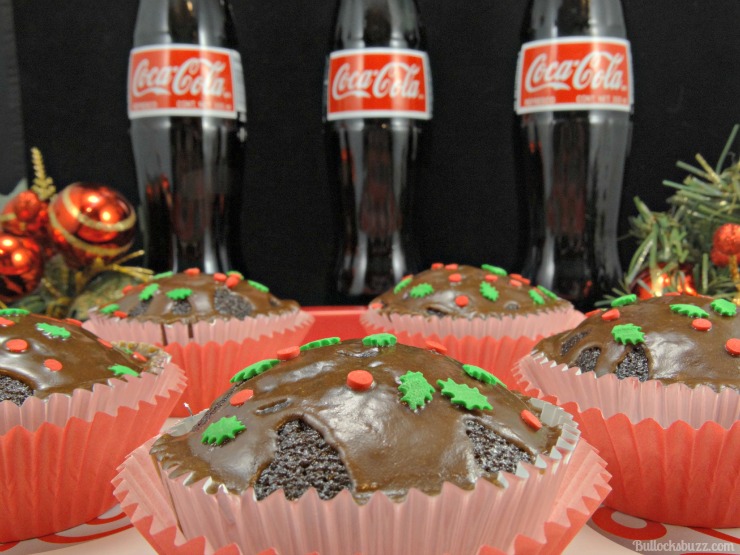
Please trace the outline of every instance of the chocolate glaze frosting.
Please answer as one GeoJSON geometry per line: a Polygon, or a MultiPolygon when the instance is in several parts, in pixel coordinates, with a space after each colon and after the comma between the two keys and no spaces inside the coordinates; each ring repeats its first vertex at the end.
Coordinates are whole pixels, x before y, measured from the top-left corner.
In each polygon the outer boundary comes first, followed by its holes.
{"type": "Polygon", "coordinates": [[[445,480],[469,490],[481,476],[495,482],[496,476],[486,472],[476,460],[477,453],[468,433],[471,422],[490,436],[500,438],[532,455],[548,453],[560,436],[560,429],[545,425],[537,431],[520,416],[524,409],[538,416],[539,412],[527,398],[500,385],[488,385],[469,376],[458,361],[436,352],[398,344],[391,346],[367,346],[359,339],[302,351],[297,358],[280,362],[263,373],[236,385],[224,394],[189,432],[180,436],[165,434],[156,441],[150,452],[172,478],[189,473],[191,482],[210,477],[207,487],[211,492],[221,485],[233,493],[240,493],[253,486],[276,455],[279,430],[287,423],[300,420],[317,431],[338,454],[349,474],[352,494],[360,503],[379,490],[396,499],[402,498],[410,487],[431,494],[439,492],[445,480]],[[410,371],[420,372],[435,389],[431,401],[414,411],[400,398],[399,378],[410,371]],[[492,406],[491,410],[467,409],[452,403],[449,397],[443,396],[436,380],[449,380],[478,389],[492,406]],[[225,417],[235,417],[247,428],[221,445],[203,444],[204,431],[225,417]],[[355,390],[347,383],[348,373],[360,369],[372,374],[372,387],[363,391],[355,390]],[[232,406],[229,399],[248,388],[254,395],[240,406],[232,406]]]}
{"type": "Polygon", "coordinates": [[[299,304],[291,300],[281,300],[272,295],[267,288],[258,283],[240,278],[237,274],[232,274],[234,283],[226,281],[227,276],[185,272],[171,275],[166,274],[151,281],[133,288],[112,304],[103,307],[98,311],[101,315],[112,317],[121,317],[166,324],[171,323],[193,323],[197,321],[234,318],[242,319],[266,314],[275,315],[299,311],[299,304]],[[175,290],[190,290],[186,298],[171,298],[167,293],[175,290]],[[149,296],[145,292],[147,287],[156,288],[149,296]]]}
{"type": "Polygon", "coordinates": [[[618,372],[618,368],[627,358],[638,358],[641,350],[647,360],[647,379],[656,379],[666,383],[681,382],[691,386],[705,384],[717,390],[723,387],[740,388],[740,357],[729,352],[727,346],[728,339],[740,338],[740,316],[723,316],[712,307],[713,299],[685,295],[652,298],[616,308],[620,316],[615,319],[605,318],[603,310],[593,314],[574,329],[545,338],[535,346],[534,351],[542,352],[548,359],[570,367],[579,366],[586,360],[597,376],[618,372]],[[612,331],[616,325],[633,324],[640,327],[645,339],[643,343],[625,344],[615,341],[612,331]],[[693,324],[695,317],[684,315],[671,309],[671,305],[692,305],[705,311],[708,315],[702,319],[711,322],[711,329],[704,331],[696,330],[693,324]]]}
{"type": "Polygon", "coordinates": [[[543,288],[530,287],[528,280],[516,274],[509,274],[497,267],[495,273],[485,268],[495,268],[491,266],[477,267],[453,264],[444,266],[439,264],[412,277],[404,287],[397,286],[374,299],[370,306],[385,315],[396,314],[422,315],[432,317],[472,318],[509,317],[552,310],[564,310],[573,306],[543,288]],[[493,300],[483,295],[481,289],[482,283],[490,291],[491,287],[495,289],[497,298],[493,300]],[[423,296],[415,296],[414,291],[422,292],[422,287],[432,288],[433,292],[423,296]],[[462,296],[465,300],[459,301],[462,296]]]}
{"type": "Polygon", "coordinates": [[[138,373],[145,371],[158,371],[159,366],[154,364],[147,358],[151,351],[133,355],[124,351],[123,344],[113,345],[82,328],[76,322],[60,320],[11,309],[0,311],[0,378],[0,400],[10,399],[19,404],[29,396],[45,398],[54,393],[68,394],[78,388],[91,390],[94,384],[106,383],[117,375],[110,368],[116,364],[138,373]],[[23,389],[23,385],[28,389],[19,397],[13,390],[23,389]],[[7,394],[3,385],[7,387],[7,394]]]}

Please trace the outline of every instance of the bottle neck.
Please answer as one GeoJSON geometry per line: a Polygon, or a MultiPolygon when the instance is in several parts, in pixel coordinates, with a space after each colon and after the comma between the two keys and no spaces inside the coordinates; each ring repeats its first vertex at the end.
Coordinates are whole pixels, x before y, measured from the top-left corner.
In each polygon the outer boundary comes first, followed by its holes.
{"type": "Polygon", "coordinates": [[[236,48],[237,41],[229,0],[140,0],[134,37],[134,46],[142,46],[150,44],[194,44],[204,46],[217,46],[236,48]]]}
{"type": "Polygon", "coordinates": [[[523,40],[528,41],[573,36],[590,36],[626,38],[624,19],[620,0],[532,0],[530,4],[524,19],[523,40]]]}
{"type": "Polygon", "coordinates": [[[418,9],[415,0],[341,0],[337,12],[333,50],[354,48],[383,47],[425,49],[424,33],[420,23],[418,9]]]}

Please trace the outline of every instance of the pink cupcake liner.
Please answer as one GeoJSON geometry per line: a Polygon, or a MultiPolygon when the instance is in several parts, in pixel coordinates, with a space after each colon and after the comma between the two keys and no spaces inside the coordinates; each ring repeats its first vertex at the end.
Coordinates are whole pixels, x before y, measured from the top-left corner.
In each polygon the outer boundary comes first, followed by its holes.
{"type": "MultiPolygon", "coordinates": [[[[609,490],[604,463],[587,443],[578,440],[577,430],[568,425],[562,439],[550,455],[539,457],[535,465],[520,465],[516,475],[501,473],[502,488],[481,479],[473,490],[463,490],[446,483],[439,495],[430,496],[412,489],[404,502],[394,503],[381,493],[375,494],[366,505],[359,506],[347,491],[328,501],[321,501],[313,489],[295,501],[286,501],[279,491],[258,502],[254,500],[251,490],[238,497],[220,490],[215,494],[205,493],[206,479],[189,485],[186,475],[170,480],[155,468],[148,453],[153,440],[134,451],[121,466],[115,481],[115,494],[134,525],[160,554],[278,553],[284,555],[319,554],[434,553],[487,554],[499,552],[516,553],[559,553],[598,506],[609,490]],[[175,515],[173,504],[179,508],[175,515]]],[[[545,422],[562,419],[564,413],[546,404],[542,416],[545,422]]]]}
{"type": "MultiPolygon", "coordinates": [[[[193,340],[188,339],[187,325],[179,324],[165,326],[168,343],[160,348],[172,356],[172,362],[184,370],[188,383],[180,402],[174,408],[171,416],[180,417],[208,408],[213,401],[231,385],[229,381],[232,376],[249,364],[267,358],[274,358],[276,350],[301,343],[314,321],[314,316],[300,310],[289,317],[253,318],[250,322],[236,320],[230,321],[201,322],[194,325],[193,340]],[[186,402],[190,410],[185,407],[186,402]]],[[[147,336],[149,341],[157,341],[162,339],[161,325],[156,324],[124,321],[97,316],[85,323],[84,327],[106,339],[135,341],[147,336]]]]}
{"type": "Polygon", "coordinates": [[[304,337],[314,320],[313,316],[302,310],[276,315],[261,315],[241,320],[234,318],[225,319],[217,318],[212,321],[201,321],[190,325],[178,323],[166,325],[127,318],[122,319],[103,316],[94,311],[90,312],[90,319],[82,326],[106,339],[145,342],[166,345],[172,343],[179,343],[183,344],[192,342],[203,344],[210,342],[223,343],[229,340],[240,341],[246,338],[256,339],[269,337],[275,334],[285,334],[305,328],[304,337]]]}
{"type": "Polygon", "coordinates": [[[525,393],[559,404],[573,415],[581,428],[584,438],[598,449],[612,475],[612,492],[605,502],[608,506],[628,514],[670,524],[718,528],[740,526],[740,435],[740,393],[724,388],[719,394],[704,385],[691,388],[679,383],[666,385],[656,379],[640,382],[635,378],[620,380],[611,374],[597,378],[590,372],[581,374],[579,369],[556,364],[539,353],[522,358],[515,373],[525,393]]]}
{"type": "Polygon", "coordinates": [[[140,378],[111,379],[108,384],[95,385],[93,391],[77,390],[70,396],[55,393],[45,400],[31,398],[19,407],[8,401],[0,402],[0,484],[0,543],[37,537],[70,528],[98,516],[115,504],[110,481],[115,476],[116,468],[130,451],[158,432],[184,388],[183,372],[173,364],[166,363],[159,375],[143,373],[140,378]]]}
{"type": "Polygon", "coordinates": [[[389,319],[380,315],[377,310],[370,309],[360,319],[368,333],[390,332],[395,334],[400,342],[425,349],[427,341],[434,341],[446,346],[448,355],[466,364],[471,364],[490,370],[510,389],[518,389],[517,379],[513,376],[513,368],[518,360],[530,352],[534,345],[548,335],[574,327],[584,318],[581,313],[573,309],[515,318],[493,319],[456,320],[443,318],[427,319],[417,316],[393,316],[389,319]]]}

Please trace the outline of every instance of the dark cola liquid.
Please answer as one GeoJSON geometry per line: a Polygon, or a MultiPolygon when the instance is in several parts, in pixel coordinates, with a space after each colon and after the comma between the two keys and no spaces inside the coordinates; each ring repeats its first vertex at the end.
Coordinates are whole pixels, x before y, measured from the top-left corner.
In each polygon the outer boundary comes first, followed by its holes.
{"type": "MultiPolygon", "coordinates": [[[[206,116],[196,117],[167,116],[131,119],[130,130],[145,232],[146,265],[156,271],[181,271],[193,266],[210,273],[233,270],[230,252],[237,252],[237,240],[230,231],[233,222],[237,221],[244,167],[245,115],[241,114],[237,120],[206,116]]],[[[135,33],[134,46],[176,43],[236,48],[236,38],[228,9],[218,0],[141,0],[135,33]]]]}
{"type": "MultiPolygon", "coordinates": [[[[407,274],[418,271],[418,255],[411,231],[411,196],[416,176],[417,148],[422,125],[418,120],[406,118],[360,118],[328,122],[326,132],[330,176],[338,183],[341,201],[341,224],[340,245],[335,276],[337,302],[363,304],[390,288],[407,274]]],[[[423,49],[424,44],[415,2],[411,0],[341,0],[337,13],[335,36],[332,50],[381,46],[400,48],[423,49]]]]}
{"type": "MultiPolygon", "coordinates": [[[[617,285],[622,274],[617,247],[617,233],[624,169],[631,140],[631,113],[609,110],[557,111],[520,115],[522,195],[528,211],[530,240],[522,273],[574,303],[580,309],[590,309],[617,285]]],[[[558,37],[591,35],[624,38],[625,30],[619,0],[534,0],[528,9],[523,34],[524,41],[558,37]]]]}

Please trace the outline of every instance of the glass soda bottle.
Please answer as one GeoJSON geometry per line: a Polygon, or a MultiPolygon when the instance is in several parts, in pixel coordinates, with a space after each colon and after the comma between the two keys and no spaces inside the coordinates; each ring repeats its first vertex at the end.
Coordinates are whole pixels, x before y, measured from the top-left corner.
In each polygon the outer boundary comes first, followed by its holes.
{"type": "Polygon", "coordinates": [[[246,102],[243,73],[230,6],[228,0],[140,0],[129,66],[128,87],[128,114],[145,235],[146,265],[156,271],[180,271],[194,266],[210,273],[232,270],[228,245],[229,231],[239,206],[244,167],[244,149],[246,137],[246,102]]]}
{"type": "Polygon", "coordinates": [[[521,136],[520,190],[528,209],[530,237],[523,274],[574,303],[579,309],[589,309],[618,283],[621,273],[617,244],[618,218],[624,171],[631,140],[631,117],[633,106],[633,89],[630,46],[627,40],[620,0],[530,0],[525,16],[516,79],[515,105],[521,136]]]}
{"type": "Polygon", "coordinates": [[[432,107],[431,79],[424,34],[415,0],[340,0],[338,4],[334,37],[326,70],[325,97],[325,114],[327,145],[330,174],[340,190],[342,231],[336,271],[336,291],[339,302],[364,303],[391,287],[405,275],[418,270],[418,255],[411,229],[411,195],[416,177],[418,144],[423,121],[431,119],[432,107]]]}

